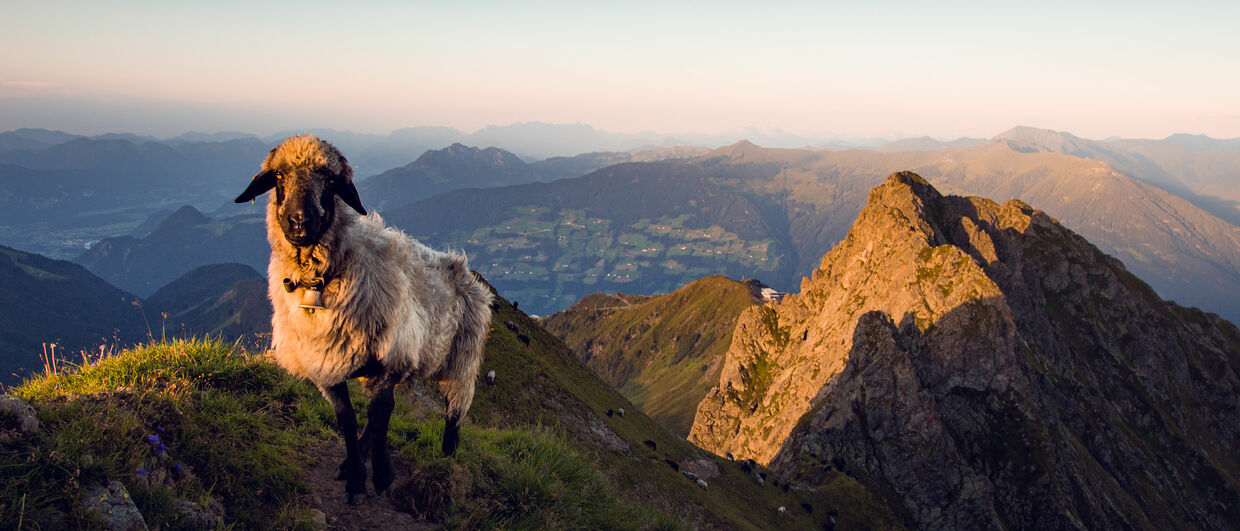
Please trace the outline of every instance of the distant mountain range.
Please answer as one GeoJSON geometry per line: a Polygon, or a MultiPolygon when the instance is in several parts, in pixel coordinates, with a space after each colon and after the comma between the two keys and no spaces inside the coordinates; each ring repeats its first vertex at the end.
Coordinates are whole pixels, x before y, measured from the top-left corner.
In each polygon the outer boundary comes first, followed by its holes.
{"type": "Polygon", "coordinates": [[[1098,141],[1079,138],[1069,133],[1024,127],[1017,127],[996,136],[994,140],[1008,142],[1014,149],[1056,152],[1105,162],[1120,172],[1180,196],[1212,214],[1233,224],[1240,224],[1240,139],[1220,140],[1198,135],[1174,135],[1163,140],[1120,139],[1108,141],[1098,141]]]}
{"type": "Polygon", "coordinates": [[[235,189],[249,177],[270,148],[256,139],[239,139],[222,142],[188,142],[172,145],[156,142],[135,143],[132,139],[70,137],[61,133],[23,130],[21,137],[12,132],[0,134],[8,145],[24,144],[26,148],[0,151],[0,242],[56,257],[73,257],[98,239],[128,233],[153,213],[190,204],[202,208],[214,208],[236,194],[235,189]],[[53,144],[31,144],[46,141],[65,141],[53,144]]]}
{"type": "MultiPolygon", "coordinates": [[[[859,150],[827,151],[768,149],[745,141],[704,155],[697,147],[633,153],[601,152],[526,162],[506,150],[455,145],[427,152],[413,162],[359,182],[365,203],[376,206],[390,221],[433,244],[464,248],[495,282],[538,313],[553,313],[595,290],[665,293],[695,278],[714,273],[762,279],[781,289],[793,288],[823,252],[840,239],[878,175],[912,168],[948,191],[1021,198],[1039,205],[1126,262],[1165,296],[1239,319],[1240,309],[1230,296],[1240,285],[1236,225],[1207,212],[1226,214],[1232,192],[1233,141],[1181,136],[1161,141],[1087,140],[1052,131],[1016,128],[978,146],[975,139],[944,142],[925,138],[893,143],[880,152],[859,150]],[[582,238],[547,241],[529,235],[550,235],[553,226],[576,229],[582,238]],[[631,178],[632,190],[597,173],[604,166],[611,175],[631,178]],[[427,195],[462,187],[486,187],[484,191],[427,195]],[[681,203],[669,205],[660,189],[664,185],[681,203]],[[718,236],[733,244],[700,246],[718,236]],[[737,206],[740,216],[716,218],[737,206]],[[678,163],[659,159],[695,155],[678,163]]],[[[261,269],[266,254],[211,241],[222,227],[163,239],[174,247],[178,239],[203,237],[200,249],[221,253],[193,258],[194,250],[156,252],[156,240],[147,241],[148,254],[123,251],[149,238],[158,220],[181,206],[174,198],[195,195],[196,204],[219,205],[210,216],[258,215],[262,205],[234,205],[228,201],[266,153],[261,140],[195,134],[157,144],[129,134],[84,138],[48,131],[23,130],[0,134],[7,143],[45,146],[1,153],[0,178],[13,224],[0,226],[0,240],[58,257],[73,256],[99,239],[102,249],[83,255],[82,261],[123,288],[145,295],[195,267],[231,260],[261,269]],[[175,164],[196,168],[176,178],[153,174],[175,164]],[[186,175],[202,175],[196,193],[186,175]]],[[[390,142],[446,138],[452,131],[417,127],[383,136],[390,142]]],[[[362,143],[376,136],[345,134],[342,141],[362,143]]]]}
{"type": "Polygon", "coordinates": [[[451,192],[389,212],[388,220],[434,245],[462,248],[494,284],[538,313],[556,312],[591,292],[664,293],[701,276],[717,273],[737,278],[758,277],[781,290],[790,290],[815,267],[816,260],[842,238],[880,175],[911,168],[948,191],[1022,199],[1038,205],[1119,258],[1166,297],[1240,320],[1240,303],[1229,294],[1240,293],[1240,228],[1216,217],[1175,195],[1127,176],[1103,162],[1015,145],[1010,139],[998,139],[975,147],[886,153],[856,150],[834,152],[770,149],[743,142],[690,159],[613,166],[579,178],[501,188],[451,192]]]}
{"type": "MultiPolygon", "coordinates": [[[[1240,230],[1173,194],[1131,178],[1103,162],[1037,149],[1005,137],[972,147],[886,153],[852,150],[834,152],[768,149],[744,142],[692,158],[615,165],[583,177],[505,187],[453,191],[403,206],[383,206],[387,220],[433,245],[465,249],[481,272],[534,313],[546,314],[562,309],[590,292],[663,293],[709,273],[758,278],[787,291],[812,269],[814,260],[841,238],[879,175],[911,167],[948,191],[1020,198],[1033,202],[1119,257],[1165,296],[1240,320],[1240,306],[1230,294],[1240,290],[1240,230]]],[[[195,240],[212,254],[191,260],[179,251],[162,259],[157,245],[147,244],[154,255],[121,251],[139,244],[123,238],[107,240],[80,260],[120,286],[144,294],[199,265],[224,261],[243,262],[261,270],[266,257],[258,228],[251,227],[254,250],[218,240],[220,228],[167,234],[163,241],[195,240]],[[92,257],[102,252],[132,264],[107,266],[92,257]],[[167,263],[181,263],[170,271],[159,271],[167,263]],[[124,281],[122,270],[136,279],[124,281]]],[[[432,187],[538,178],[538,165],[525,164],[503,151],[457,147],[433,152],[374,183],[362,182],[364,204],[383,204],[383,197],[416,196],[420,181],[432,187]]],[[[586,168],[618,157],[598,153],[572,162],[586,168]]],[[[551,159],[543,168],[570,163],[565,159],[551,159]]],[[[257,216],[220,223],[257,223],[257,216]]],[[[257,212],[258,205],[239,210],[257,212]]]]}

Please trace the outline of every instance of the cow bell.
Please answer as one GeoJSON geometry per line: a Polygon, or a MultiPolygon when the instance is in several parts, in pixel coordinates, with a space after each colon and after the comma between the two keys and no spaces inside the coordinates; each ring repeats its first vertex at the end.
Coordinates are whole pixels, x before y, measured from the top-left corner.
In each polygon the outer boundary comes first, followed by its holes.
{"type": "Polygon", "coordinates": [[[322,303],[322,290],[316,287],[317,288],[305,288],[301,296],[300,302],[298,306],[311,312],[325,308],[322,303]]]}

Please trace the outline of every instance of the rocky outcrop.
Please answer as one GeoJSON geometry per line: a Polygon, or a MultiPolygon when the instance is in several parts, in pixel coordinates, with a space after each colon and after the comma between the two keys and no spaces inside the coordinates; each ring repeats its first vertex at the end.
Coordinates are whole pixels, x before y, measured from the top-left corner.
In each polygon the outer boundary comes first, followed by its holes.
{"type": "Polygon", "coordinates": [[[719,383],[699,405],[689,439],[709,449],[767,463],[778,472],[816,483],[842,470],[881,494],[912,526],[926,528],[1228,528],[1240,521],[1240,465],[1233,455],[1240,444],[1240,331],[1216,316],[1163,301],[1119,263],[1041,212],[1015,200],[999,205],[986,199],[943,196],[917,175],[902,171],[875,189],[847,237],[824,258],[818,270],[780,304],[751,308],[740,318],[719,383]]]}

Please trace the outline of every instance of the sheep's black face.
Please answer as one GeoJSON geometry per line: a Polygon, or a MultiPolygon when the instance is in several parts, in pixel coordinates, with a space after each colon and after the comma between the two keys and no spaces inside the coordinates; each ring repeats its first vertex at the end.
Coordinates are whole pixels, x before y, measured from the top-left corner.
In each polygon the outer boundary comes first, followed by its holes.
{"type": "Polygon", "coordinates": [[[263,166],[263,171],[255,175],[247,187],[234,201],[241,204],[275,189],[273,200],[276,220],[286,239],[295,246],[304,247],[316,245],[337,219],[336,197],[359,214],[366,215],[366,210],[362,205],[356,188],[352,182],[352,170],[344,157],[329,144],[308,135],[289,138],[272,150],[263,166]]]}
{"type": "Polygon", "coordinates": [[[276,171],[276,191],[277,217],[286,240],[296,246],[303,247],[313,246],[318,243],[323,234],[335,219],[335,195],[331,192],[335,176],[311,171],[276,171]]]}

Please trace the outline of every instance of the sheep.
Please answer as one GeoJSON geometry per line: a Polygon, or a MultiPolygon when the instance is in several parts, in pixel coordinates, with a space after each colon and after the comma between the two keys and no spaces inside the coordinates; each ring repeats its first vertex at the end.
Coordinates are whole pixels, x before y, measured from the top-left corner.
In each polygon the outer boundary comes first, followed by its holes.
{"type": "Polygon", "coordinates": [[[491,314],[492,293],[469,269],[464,254],[434,251],[401,232],[386,227],[379,215],[366,213],[352,180],[352,170],[344,156],[332,145],[311,135],[291,137],[269,152],[259,172],[235,201],[241,204],[274,189],[266,209],[267,236],[271,246],[268,295],[273,305],[271,355],[288,373],[313,381],[333,408],[347,454],[336,479],[345,479],[346,501],[351,505],[360,504],[366,493],[366,457],[370,455],[375,493],[383,495],[396,477],[387,449],[387,432],[394,401],[394,386],[413,377],[438,381],[446,401],[442,453],[452,456],[459,441],[459,427],[471,404],[491,314]],[[360,378],[371,400],[361,437],[346,383],[350,378],[360,378]]]}

